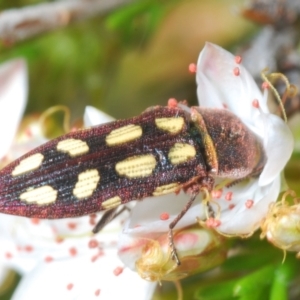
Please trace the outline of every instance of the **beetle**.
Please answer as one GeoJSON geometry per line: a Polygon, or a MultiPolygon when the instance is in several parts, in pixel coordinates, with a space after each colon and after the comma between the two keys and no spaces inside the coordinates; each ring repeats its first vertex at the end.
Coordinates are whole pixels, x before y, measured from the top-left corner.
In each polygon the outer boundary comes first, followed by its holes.
{"type": "MultiPolygon", "coordinates": [[[[169,235],[172,257],[179,266],[180,262],[173,243],[173,229],[192,204],[197,195],[202,191],[212,192],[216,177],[229,179],[233,182],[259,175],[266,161],[262,143],[258,137],[246,127],[239,118],[226,109],[216,109],[197,107],[188,107],[183,104],[170,105],[166,106],[157,106],[149,108],[140,115],[129,119],[115,121],[105,124],[69,133],[45,143],[11,163],[0,171],[0,212],[10,214],[34,218],[56,219],[81,216],[104,210],[111,216],[117,207],[132,200],[140,200],[146,197],[178,192],[182,190],[190,195],[190,199],[180,213],[169,225],[169,235]]],[[[100,220],[93,232],[98,231],[106,221],[100,220]]]]}

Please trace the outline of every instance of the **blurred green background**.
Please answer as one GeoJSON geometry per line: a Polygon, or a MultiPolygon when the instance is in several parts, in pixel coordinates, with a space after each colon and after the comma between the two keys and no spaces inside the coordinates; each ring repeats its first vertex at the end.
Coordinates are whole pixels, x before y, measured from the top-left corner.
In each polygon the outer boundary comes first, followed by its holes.
{"type": "MultiPolygon", "coordinates": [[[[136,115],[149,106],[159,104],[165,105],[169,98],[187,99],[191,104],[196,102],[195,76],[188,72],[188,64],[196,61],[205,41],[210,41],[228,48],[246,39],[253,30],[253,25],[238,15],[238,8],[242,1],[225,1],[219,0],[205,1],[145,0],[122,6],[104,15],[86,20],[51,32],[42,34],[25,41],[9,46],[1,45],[0,61],[15,57],[22,56],[29,62],[30,92],[27,112],[41,111],[56,104],[65,104],[71,108],[73,117],[80,117],[86,105],[92,105],[102,109],[116,118],[121,118],[136,115]]],[[[22,1],[10,1],[9,7],[22,6],[43,1],[22,1]]],[[[1,8],[7,8],[7,1],[1,1],[1,8]]]]}

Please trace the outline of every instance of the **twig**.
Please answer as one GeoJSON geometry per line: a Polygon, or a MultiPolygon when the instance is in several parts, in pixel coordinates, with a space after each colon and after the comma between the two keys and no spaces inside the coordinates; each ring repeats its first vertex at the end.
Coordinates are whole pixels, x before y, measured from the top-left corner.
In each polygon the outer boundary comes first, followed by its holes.
{"type": "Polygon", "coordinates": [[[130,2],[129,0],[65,0],[29,6],[18,9],[11,9],[0,12],[0,40],[5,44],[9,45],[29,38],[35,35],[62,27],[74,22],[89,18],[99,14],[103,14],[117,7],[130,2]]]}

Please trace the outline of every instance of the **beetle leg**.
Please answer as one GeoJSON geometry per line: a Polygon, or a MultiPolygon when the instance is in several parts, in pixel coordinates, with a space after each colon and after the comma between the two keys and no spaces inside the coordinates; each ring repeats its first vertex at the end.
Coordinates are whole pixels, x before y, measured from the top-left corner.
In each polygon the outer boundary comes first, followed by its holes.
{"type": "Polygon", "coordinates": [[[126,210],[129,210],[129,208],[125,206],[124,206],[119,210],[118,211],[118,207],[105,211],[104,213],[93,229],[92,232],[95,234],[101,231],[105,226],[122,213],[126,210]]]}
{"type": "Polygon", "coordinates": [[[174,228],[180,220],[185,214],[191,206],[193,203],[195,199],[198,194],[198,192],[194,192],[191,197],[190,199],[182,210],[177,216],[169,225],[169,234],[168,232],[169,245],[171,249],[171,256],[173,260],[175,260],[177,265],[180,265],[181,263],[178,256],[176,248],[174,244],[174,239],[173,230],[174,228]]]}

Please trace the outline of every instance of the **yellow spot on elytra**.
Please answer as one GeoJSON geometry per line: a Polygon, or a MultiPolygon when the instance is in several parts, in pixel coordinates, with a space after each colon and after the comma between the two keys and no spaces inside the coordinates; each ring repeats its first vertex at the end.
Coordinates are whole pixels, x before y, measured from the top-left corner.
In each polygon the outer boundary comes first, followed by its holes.
{"type": "Polygon", "coordinates": [[[129,142],[137,139],[141,137],[142,135],[142,130],[141,126],[132,124],[130,124],[111,131],[106,137],[106,142],[108,146],[113,146],[129,142]]]}
{"type": "Polygon", "coordinates": [[[89,148],[86,142],[78,139],[76,139],[70,138],[72,139],[68,139],[60,141],[57,145],[57,150],[63,152],[67,153],[72,157],[73,157],[87,153],[89,150],[89,148]]]}
{"type": "Polygon", "coordinates": [[[116,170],[119,175],[128,177],[129,178],[136,178],[145,177],[151,175],[157,164],[156,160],[154,156],[150,154],[147,155],[135,156],[134,156],[117,163],[115,167],[116,170]]]}
{"type": "Polygon", "coordinates": [[[158,128],[173,134],[179,133],[182,129],[184,125],[184,119],[181,117],[174,117],[172,118],[159,118],[155,119],[155,123],[158,128]]]}
{"type": "Polygon", "coordinates": [[[119,196],[115,196],[115,197],[110,198],[102,202],[102,208],[105,210],[111,209],[121,204],[121,198],[119,196]]]}
{"type": "Polygon", "coordinates": [[[99,181],[100,181],[100,176],[98,170],[94,169],[90,169],[79,174],[78,176],[78,180],[73,191],[73,195],[77,197],[78,199],[82,199],[91,196],[95,190],[99,181]]]}
{"type": "Polygon", "coordinates": [[[19,165],[16,166],[12,172],[12,176],[16,176],[32,171],[36,169],[42,164],[44,157],[41,153],[36,153],[20,161],[19,165]]]}
{"type": "Polygon", "coordinates": [[[170,183],[172,184],[163,185],[156,188],[152,194],[154,195],[152,196],[157,196],[166,194],[171,193],[177,191],[180,185],[177,183],[170,183]]]}
{"type": "Polygon", "coordinates": [[[20,200],[26,202],[30,204],[36,204],[40,205],[49,204],[55,202],[57,198],[57,190],[53,189],[51,186],[47,185],[46,186],[42,186],[37,188],[30,188],[25,192],[20,195],[20,200]]]}
{"type": "Polygon", "coordinates": [[[196,155],[196,151],[195,147],[189,144],[183,143],[175,143],[173,147],[170,150],[168,154],[168,157],[171,163],[174,165],[187,162],[189,160],[195,157],[196,155]]]}

